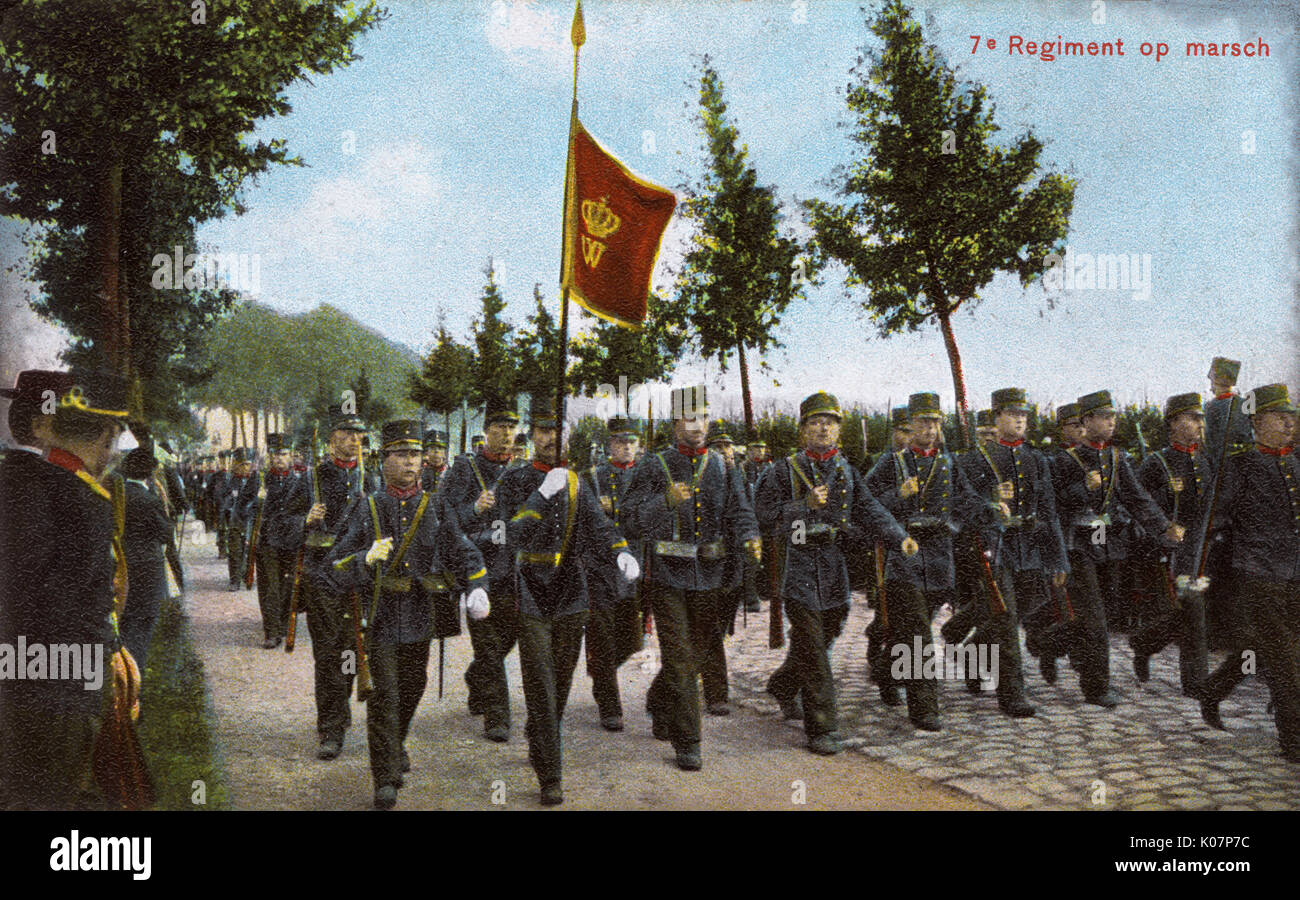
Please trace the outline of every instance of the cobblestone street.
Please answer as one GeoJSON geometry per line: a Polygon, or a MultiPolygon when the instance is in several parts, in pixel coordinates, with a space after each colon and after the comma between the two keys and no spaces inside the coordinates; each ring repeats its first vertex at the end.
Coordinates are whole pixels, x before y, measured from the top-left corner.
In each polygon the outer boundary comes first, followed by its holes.
{"type": "MultiPolygon", "coordinates": [[[[1259,678],[1248,678],[1220,708],[1228,732],[1215,731],[1201,720],[1198,703],[1180,694],[1176,648],[1170,647],[1151,660],[1151,680],[1143,686],[1136,682],[1126,636],[1111,637],[1111,684],[1125,701],[1113,711],[1084,703],[1068,660],[1060,660],[1058,683],[1049,686],[1040,675],[1036,660],[1025,654],[1026,690],[1039,715],[1016,721],[1000,713],[988,684],[979,696],[969,694],[960,680],[941,685],[942,733],[930,734],[912,729],[904,706],[889,709],[880,702],[876,686],[867,679],[865,628],[873,615],[861,594],[855,594],[851,614],[833,652],[841,728],[848,749],[970,794],[1002,809],[1171,809],[1280,810],[1300,808],[1300,768],[1281,759],[1273,718],[1265,713],[1269,691],[1259,678]]],[[[779,715],[777,704],[764,690],[768,675],[779,665],[787,649],[769,650],[766,603],[727,643],[733,699],[740,705],[768,715],[779,715]]],[[[946,617],[946,609],[936,621],[935,636],[946,617]]],[[[1222,657],[1212,653],[1212,666],[1222,657]]]]}

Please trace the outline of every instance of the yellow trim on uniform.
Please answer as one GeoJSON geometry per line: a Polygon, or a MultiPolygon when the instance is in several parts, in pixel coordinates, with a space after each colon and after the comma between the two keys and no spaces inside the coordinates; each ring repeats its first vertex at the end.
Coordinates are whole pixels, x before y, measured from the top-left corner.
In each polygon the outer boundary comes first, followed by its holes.
{"type": "Polygon", "coordinates": [[[92,476],[85,469],[80,469],[74,474],[84,482],[99,496],[105,500],[112,500],[110,493],[92,476]]]}
{"type": "Polygon", "coordinates": [[[417,449],[422,449],[423,445],[420,440],[406,439],[401,439],[384,444],[381,448],[381,452],[393,449],[400,446],[408,446],[417,449]]]}
{"type": "Polygon", "coordinates": [[[479,570],[473,575],[469,576],[468,581],[472,581],[486,576],[487,572],[485,567],[479,570]]]}
{"type": "Polygon", "coordinates": [[[525,518],[530,518],[541,519],[540,513],[534,510],[526,508],[522,510],[512,518],[512,522],[525,518]]]}
{"type": "Polygon", "coordinates": [[[129,410],[104,410],[90,407],[85,400],[82,390],[79,385],[74,385],[59,400],[58,405],[63,408],[71,408],[92,414],[103,415],[121,418],[127,418],[129,410]]]}
{"type": "Polygon", "coordinates": [[[337,570],[342,570],[347,565],[354,561],[357,554],[353,553],[333,563],[333,567],[337,570]]]}
{"type": "Polygon", "coordinates": [[[616,544],[611,545],[611,549],[617,549],[629,547],[625,538],[615,543],[616,544]]]}

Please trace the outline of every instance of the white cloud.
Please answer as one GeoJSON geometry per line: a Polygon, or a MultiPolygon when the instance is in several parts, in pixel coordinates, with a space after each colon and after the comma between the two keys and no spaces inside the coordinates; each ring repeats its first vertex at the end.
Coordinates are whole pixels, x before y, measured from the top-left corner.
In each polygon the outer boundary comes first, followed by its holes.
{"type": "Polygon", "coordinates": [[[487,37],[490,46],[504,54],[511,63],[556,72],[563,71],[570,63],[572,52],[567,29],[568,22],[554,11],[540,8],[534,0],[493,0],[486,24],[487,37]]]}

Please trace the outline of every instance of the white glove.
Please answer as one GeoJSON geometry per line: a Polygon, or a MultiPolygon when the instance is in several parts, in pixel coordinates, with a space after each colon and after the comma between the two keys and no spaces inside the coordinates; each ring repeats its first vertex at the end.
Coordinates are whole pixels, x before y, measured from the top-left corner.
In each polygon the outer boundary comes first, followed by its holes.
{"type": "Polygon", "coordinates": [[[490,605],[488,595],[485,589],[479,587],[472,590],[468,595],[466,601],[466,610],[469,617],[474,620],[480,620],[489,615],[490,605]]]}
{"type": "Polygon", "coordinates": [[[378,561],[386,561],[391,553],[393,542],[393,537],[387,537],[374,542],[366,553],[365,560],[366,565],[372,566],[378,561]]]}
{"type": "Polygon", "coordinates": [[[561,467],[556,467],[549,471],[538,490],[543,499],[551,499],[554,495],[567,486],[568,482],[568,469],[561,467]]]}
{"type": "Polygon", "coordinates": [[[620,552],[616,560],[619,570],[626,579],[630,581],[634,581],[640,577],[641,572],[640,567],[635,557],[628,552],[624,551],[620,552]]]}

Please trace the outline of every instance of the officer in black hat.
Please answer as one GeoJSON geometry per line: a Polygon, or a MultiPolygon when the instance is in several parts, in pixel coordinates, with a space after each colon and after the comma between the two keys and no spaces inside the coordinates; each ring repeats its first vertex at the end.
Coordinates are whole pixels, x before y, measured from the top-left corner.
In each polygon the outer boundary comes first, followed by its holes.
{"type": "Polygon", "coordinates": [[[295,482],[285,503],[284,516],[294,517],[304,530],[304,571],[300,592],[306,601],[307,622],[312,641],[320,759],[335,759],[341,751],[344,735],[351,722],[349,698],[356,671],[353,621],[349,596],[332,586],[324,569],[326,555],[335,542],[352,510],[378,487],[372,472],[365,472],[359,459],[365,425],[360,418],[336,405],[330,408],[328,456],[295,482]]]}
{"type": "Polygon", "coordinates": [[[1205,683],[1201,702],[1203,718],[1215,727],[1224,728],[1217,707],[1244,677],[1248,650],[1257,652],[1259,670],[1267,674],[1282,753],[1289,762],[1300,762],[1300,629],[1300,480],[1300,464],[1294,452],[1293,420],[1297,410],[1284,383],[1261,386],[1243,398],[1243,410],[1251,413],[1254,448],[1227,456],[1214,519],[1225,523],[1232,545],[1230,568],[1236,611],[1230,652],[1205,683]]]}
{"type": "Polygon", "coordinates": [[[930,619],[944,602],[952,602],[955,578],[952,536],[963,526],[980,527],[993,519],[986,503],[973,491],[957,458],[939,446],[942,415],[938,394],[925,392],[909,396],[910,442],[907,448],[881,458],[866,479],[869,490],[919,544],[920,553],[909,555],[890,547],[885,564],[882,621],[887,618],[890,653],[877,655],[875,677],[886,705],[900,704],[899,683],[905,683],[910,721],[921,731],[941,731],[936,679],[912,676],[926,667],[910,658],[918,647],[923,658],[935,654],[930,619]]]}
{"type": "Polygon", "coordinates": [[[489,593],[494,599],[492,614],[481,620],[470,619],[468,626],[475,656],[464,675],[469,688],[468,706],[471,714],[484,716],[484,735],[490,740],[501,743],[509,740],[510,722],[509,691],[503,662],[516,641],[518,623],[511,562],[504,545],[506,518],[498,508],[496,489],[511,460],[511,449],[519,424],[518,412],[504,404],[489,404],[486,416],[486,440],[469,453],[458,457],[443,482],[439,498],[483,556],[490,577],[489,593]]]}
{"type": "Polygon", "coordinates": [[[758,525],[740,479],[729,474],[722,456],[707,449],[708,411],[704,385],[674,390],[672,404],[675,446],[647,456],[635,470],[624,506],[628,536],[644,540],[650,565],[647,580],[664,663],[646,698],[655,737],[673,742],[677,765],[684,770],[701,769],[699,691],[697,685],[700,663],[718,624],[717,604],[727,555],[745,553],[761,559],[758,525]]]}
{"type": "MultiPolygon", "coordinates": [[[[636,584],[628,581],[616,566],[609,566],[594,557],[585,560],[590,607],[586,630],[586,662],[602,727],[609,731],[622,731],[624,726],[617,674],[619,666],[643,646],[641,608],[636,584]]],[[[609,437],[608,459],[588,470],[585,476],[587,487],[598,500],[604,513],[621,529],[624,516],[624,503],[636,463],[639,436],[630,420],[616,417],[607,422],[609,437]]],[[[642,566],[644,559],[641,541],[628,540],[628,551],[642,566]]]]}
{"type": "Polygon", "coordinates": [[[467,605],[472,620],[488,612],[487,575],[480,554],[452,518],[443,518],[433,494],[421,487],[421,424],[414,420],[394,420],[383,425],[381,443],[384,488],[355,505],[342,535],[328,552],[323,570],[336,594],[358,591],[367,609],[366,655],[374,687],[367,701],[367,732],[376,809],[392,809],[411,763],[403,744],[426,685],[430,643],[434,634],[435,608],[454,607],[450,594],[453,583],[469,593],[467,605]]]}
{"type": "MultiPolygon", "coordinates": [[[[1066,538],[1071,573],[1066,585],[1070,604],[1078,620],[1070,656],[1080,675],[1080,687],[1086,701],[1109,709],[1119,704],[1120,696],[1110,688],[1109,635],[1100,584],[1112,582],[1114,566],[1125,558],[1126,550],[1116,533],[1122,522],[1134,518],[1152,535],[1161,535],[1167,547],[1172,547],[1183,539],[1184,527],[1166,517],[1139,483],[1125,451],[1111,444],[1117,417],[1109,391],[1098,391],[1079,398],[1078,405],[1084,432],[1084,443],[1061,452],[1053,468],[1058,512],[1066,538]]],[[[1043,648],[1039,662],[1046,680],[1055,680],[1055,662],[1050,648],[1043,648]]]]}
{"type": "MultiPolygon", "coordinates": [[[[1131,635],[1135,672],[1140,682],[1149,680],[1149,658],[1171,643],[1178,643],[1182,692],[1188,697],[1199,697],[1199,688],[1209,669],[1203,592],[1188,592],[1180,597],[1175,585],[1179,576],[1196,577],[1199,560],[1190,539],[1170,550],[1147,538],[1138,549],[1135,565],[1138,582],[1149,605],[1140,628],[1131,635]]],[[[1187,533],[1196,534],[1213,486],[1212,467],[1201,445],[1205,418],[1199,393],[1185,393],[1169,397],[1163,413],[1169,436],[1168,446],[1148,455],[1138,470],[1138,480],[1170,519],[1183,526],[1187,533]]]]}
{"type": "Polygon", "coordinates": [[[284,433],[269,433],[267,437],[267,467],[256,472],[245,482],[238,499],[241,520],[251,523],[254,548],[256,584],[264,634],[263,649],[275,649],[285,637],[290,596],[296,553],[304,538],[298,517],[284,515],[286,504],[296,480],[291,468],[291,449],[284,433]]]}
{"type": "Polygon", "coordinates": [[[6,592],[0,606],[0,646],[74,646],[86,653],[82,679],[0,677],[0,809],[84,809],[103,804],[91,780],[91,749],[107,691],[112,694],[109,657],[119,647],[114,606],[115,532],[112,496],[99,483],[124,431],[128,412],[126,380],[109,372],[78,372],[56,389],[55,407],[45,443],[47,465],[17,466],[10,460],[0,467],[0,583],[6,592]]]}
{"type": "MultiPolygon", "coordinates": [[[[984,588],[977,601],[980,615],[970,625],[982,624],[977,640],[995,642],[999,649],[997,693],[1000,710],[1012,717],[1030,717],[1036,712],[1025,697],[1020,648],[1019,627],[1022,615],[1031,623],[1048,602],[1046,578],[1058,589],[1064,586],[1069,569],[1065,544],[1055,506],[1054,484],[1046,457],[1025,442],[1030,407],[1024,389],[1012,387],[993,391],[990,416],[994,426],[994,437],[961,456],[962,468],[976,493],[987,499],[990,509],[996,512],[995,521],[975,531],[975,578],[984,588]]],[[[969,626],[963,624],[944,631],[945,640],[962,641],[969,626]]]]}
{"type": "Polygon", "coordinates": [[[519,612],[518,636],[527,715],[528,756],[540,782],[542,805],[562,803],[561,721],[582,641],[589,606],[586,559],[611,568],[631,582],[640,577],[640,567],[617,527],[603,512],[596,495],[566,465],[561,448],[557,453],[558,421],[552,397],[533,396],[530,406],[531,437],[537,453],[531,465],[514,468],[501,477],[498,508],[508,519],[509,551],[513,556],[519,612]]]}
{"type": "Polygon", "coordinates": [[[447,462],[448,441],[446,432],[438,429],[428,429],[423,436],[424,461],[421,471],[421,484],[423,490],[436,493],[448,469],[447,462]]]}
{"type": "Polygon", "coordinates": [[[57,407],[57,399],[71,384],[71,376],[68,372],[49,370],[23,370],[17,377],[14,388],[0,389],[0,396],[11,399],[7,416],[10,433],[19,449],[29,451],[28,456],[33,458],[16,457],[19,464],[28,464],[41,457],[49,443],[51,419],[57,407]]]}
{"type": "Polygon", "coordinates": [[[800,404],[800,452],[776,462],[758,485],[756,510],[761,527],[768,534],[781,536],[780,589],[791,630],[787,658],[769,680],[766,691],[776,697],[786,718],[802,718],[811,752],[831,756],[840,750],[835,692],[830,663],[831,646],[841,632],[849,611],[850,588],[846,558],[852,541],[856,546],[877,539],[912,555],[919,549],[893,517],[869,494],[862,474],[848,464],[838,447],[842,412],[835,396],[817,391],[800,404]]]}

